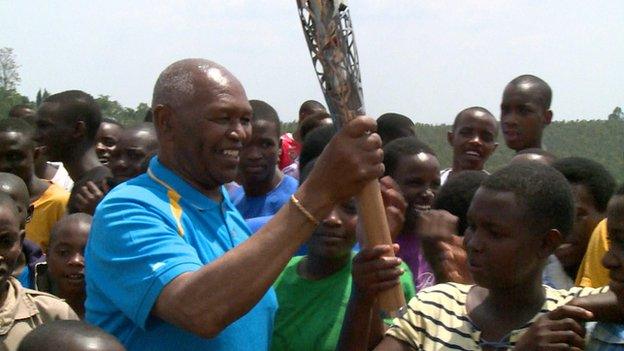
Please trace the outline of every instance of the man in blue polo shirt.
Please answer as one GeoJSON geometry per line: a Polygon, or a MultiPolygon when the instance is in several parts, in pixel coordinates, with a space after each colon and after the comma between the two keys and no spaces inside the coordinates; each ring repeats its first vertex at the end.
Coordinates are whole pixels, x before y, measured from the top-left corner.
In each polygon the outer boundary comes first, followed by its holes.
{"type": "Polygon", "coordinates": [[[147,173],[118,186],[108,193],[96,210],[85,254],[87,290],[86,319],[118,337],[129,350],[268,350],[276,305],[274,293],[270,287],[298,247],[309,238],[318,221],[329,213],[332,207],[359,192],[365,183],[383,174],[381,143],[373,120],[367,117],[359,117],[347,124],[328,145],[311,175],[269,223],[252,236],[240,215],[230,201],[222,185],[233,180],[236,174],[240,150],[251,134],[252,111],[243,88],[239,81],[222,66],[204,59],[187,59],[172,64],[161,73],[154,88],[152,108],[160,147],[158,154],[151,162],[147,173]]]}

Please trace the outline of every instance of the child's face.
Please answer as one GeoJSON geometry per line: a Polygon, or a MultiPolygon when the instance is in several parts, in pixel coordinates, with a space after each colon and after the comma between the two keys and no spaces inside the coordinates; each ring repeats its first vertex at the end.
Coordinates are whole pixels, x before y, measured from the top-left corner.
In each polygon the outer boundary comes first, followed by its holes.
{"type": "Polygon", "coordinates": [[[20,228],[20,215],[11,209],[8,204],[0,205],[0,288],[5,289],[8,280],[14,270],[22,248],[22,238],[23,232],[20,228]]]}
{"type": "Polygon", "coordinates": [[[342,204],[336,205],[332,211],[321,223],[315,230],[308,242],[308,246],[310,253],[320,257],[329,258],[341,258],[350,255],[356,240],[357,213],[354,198],[342,204]]]}
{"type": "Polygon", "coordinates": [[[84,250],[87,240],[90,227],[89,223],[73,221],[64,225],[49,248],[47,260],[51,279],[57,284],[60,291],[65,294],[79,293],[84,292],[84,250]]]}
{"type": "Polygon", "coordinates": [[[0,132],[0,171],[14,174],[19,177],[25,182],[29,181],[34,173],[34,144],[25,137],[22,133],[12,132],[0,132]]]}
{"type": "Polygon", "coordinates": [[[429,210],[440,186],[439,162],[435,156],[425,153],[419,153],[414,155],[408,155],[402,156],[399,160],[398,165],[391,176],[398,184],[404,197],[408,204],[406,212],[406,221],[412,221],[419,217],[420,212],[429,210]]]}
{"type": "Polygon", "coordinates": [[[550,119],[546,118],[547,112],[541,104],[539,100],[535,95],[535,89],[530,86],[522,85],[508,85],[503,95],[501,106],[501,127],[507,146],[512,149],[518,151],[533,147],[540,147],[543,128],[550,123],[550,119]]]}
{"type": "Polygon", "coordinates": [[[610,200],[607,211],[607,222],[609,245],[609,251],[604,255],[602,263],[610,272],[610,288],[617,296],[620,307],[624,308],[624,196],[620,195],[616,195],[610,200]]]}
{"type": "Polygon", "coordinates": [[[95,139],[95,149],[98,157],[101,163],[105,165],[108,164],[111,153],[115,148],[123,130],[122,127],[114,123],[102,122],[99,127],[95,139]]]}
{"type": "Polygon", "coordinates": [[[604,214],[598,211],[595,206],[595,202],[587,186],[580,184],[571,184],[571,187],[574,200],[575,210],[575,217],[573,231],[568,237],[564,239],[564,243],[556,249],[555,254],[564,267],[569,268],[577,268],[580,264],[586,251],[589,239],[594,229],[600,221],[604,218],[604,214]]]}
{"type": "Polygon", "coordinates": [[[502,192],[481,187],[477,191],[473,199],[467,215],[469,225],[465,232],[464,243],[467,251],[470,271],[476,283],[486,288],[508,288],[527,283],[535,279],[540,273],[542,261],[539,257],[539,234],[531,231],[527,223],[525,206],[517,203],[516,196],[511,192],[502,192]]]}
{"type": "Polygon", "coordinates": [[[486,161],[498,145],[496,142],[497,126],[496,122],[492,116],[481,111],[469,111],[460,117],[453,131],[449,135],[449,142],[453,149],[453,154],[454,162],[459,163],[460,167],[465,170],[482,170],[486,161]]]}

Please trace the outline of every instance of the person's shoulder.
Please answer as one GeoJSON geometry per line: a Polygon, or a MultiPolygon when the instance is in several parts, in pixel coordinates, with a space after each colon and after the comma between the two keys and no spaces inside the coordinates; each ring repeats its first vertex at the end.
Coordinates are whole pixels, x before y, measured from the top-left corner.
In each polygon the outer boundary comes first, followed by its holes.
{"type": "Polygon", "coordinates": [[[468,285],[450,282],[448,283],[443,283],[434,285],[421,290],[417,293],[416,298],[422,301],[433,302],[444,305],[445,304],[450,303],[462,306],[464,305],[469,291],[472,285],[468,285]]]}
{"type": "Polygon", "coordinates": [[[70,195],[70,192],[58,185],[52,182],[50,182],[49,186],[44,193],[42,197],[45,197],[48,201],[61,202],[67,203],[70,195]]]}
{"type": "Polygon", "coordinates": [[[139,176],[118,185],[109,191],[102,201],[102,203],[111,202],[116,202],[126,200],[151,203],[156,199],[161,199],[167,195],[167,189],[153,181],[150,177],[145,174],[139,176]]]}
{"type": "Polygon", "coordinates": [[[299,276],[297,272],[297,266],[305,256],[296,256],[291,258],[284,269],[279,276],[274,285],[279,292],[281,286],[292,284],[296,281],[299,280],[299,276]]]}
{"type": "Polygon", "coordinates": [[[78,319],[78,317],[68,304],[62,299],[49,293],[25,288],[22,288],[26,303],[31,304],[42,316],[44,320],[71,319],[78,319]]]}
{"type": "Polygon", "coordinates": [[[573,287],[569,289],[555,289],[544,284],[544,288],[546,299],[546,303],[552,304],[552,308],[547,308],[550,310],[555,308],[568,302],[572,299],[577,297],[581,297],[598,294],[605,293],[609,290],[608,286],[600,287],[596,288],[584,287],[573,287]]]}
{"type": "Polygon", "coordinates": [[[285,173],[283,177],[284,177],[283,181],[284,187],[289,188],[287,189],[292,189],[296,190],[299,185],[299,181],[296,178],[286,174],[285,173]]]}

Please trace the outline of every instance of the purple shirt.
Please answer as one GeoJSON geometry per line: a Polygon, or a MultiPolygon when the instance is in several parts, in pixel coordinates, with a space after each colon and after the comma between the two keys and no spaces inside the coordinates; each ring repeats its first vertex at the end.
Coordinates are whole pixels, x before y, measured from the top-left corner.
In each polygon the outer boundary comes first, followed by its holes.
{"type": "Polygon", "coordinates": [[[407,233],[401,233],[396,241],[400,246],[400,250],[397,255],[407,264],[413,273],[414,283],[417,291],[435,285],[435,278],[432,270],[425,258],[422,249],[420,239],[417,234],[407,233]]]}

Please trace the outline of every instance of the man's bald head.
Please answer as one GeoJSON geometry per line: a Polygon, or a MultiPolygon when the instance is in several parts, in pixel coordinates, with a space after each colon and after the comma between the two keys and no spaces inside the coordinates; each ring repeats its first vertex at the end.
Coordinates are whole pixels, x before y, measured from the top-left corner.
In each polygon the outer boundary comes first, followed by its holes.
{"type": "Polygon", "coordinates": [[[152,102],[152,110],[156,109],[158,105],[167,105],[175,110],[191,105],[198,97],[204,97],[205,90],[209,90],[214,94],[218,94],[219,90],[225,86],[234,84],[242,87],[239,81],[224,67],[207,59],[192,58],[178,61],[170,65],[162,72],[158,78],[154,88],[152,102]]]}
{"type": "Polygon", "coordinates": [[[511,90],[519,90],[529,92],[540,105],[546,110],[550,109],[552,98],[552,91],[549,85],[543,80],[537,76],[526,74],[517,77],[507,84],[504,94],[511,90]]]}

